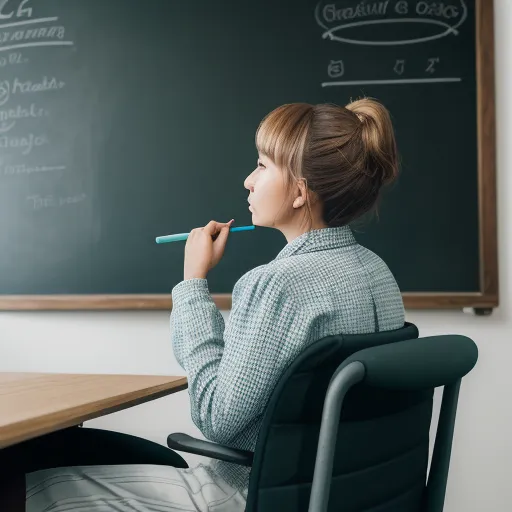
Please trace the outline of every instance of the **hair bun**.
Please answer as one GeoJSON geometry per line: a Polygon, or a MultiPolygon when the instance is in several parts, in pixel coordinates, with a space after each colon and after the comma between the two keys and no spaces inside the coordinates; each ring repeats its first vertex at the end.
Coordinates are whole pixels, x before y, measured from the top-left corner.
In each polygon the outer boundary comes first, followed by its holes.
{"type": "Polygon", "coordinates": [[[363,98],[350,103],[345,107],[354,113],[362,124],[362,141],[365,148],[368,163],[367,170],[380,179],[383,184],[388,184],[395,180],[398,174],[398,162],[397,151],[393,128],[389,112],[380,102],[370,98],[363,98]]]}

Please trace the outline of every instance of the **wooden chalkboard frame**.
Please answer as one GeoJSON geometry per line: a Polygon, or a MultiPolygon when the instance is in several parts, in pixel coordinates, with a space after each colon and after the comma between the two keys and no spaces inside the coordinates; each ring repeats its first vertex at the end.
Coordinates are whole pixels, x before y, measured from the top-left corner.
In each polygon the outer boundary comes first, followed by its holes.
{"type": "MultiPolygon", "coordinates": [[[[476,40],[478,172],[479,229],[480,291],[476,293],[429,293],[419,292],[403,294],[405,308],[410,309],[474,308],[477,313],[486,314],[499,305],[498,264],[497,246],[496,167],[494,34],[494,11],[493,0],[476,0],[476,40]]],[[[146,295],[38,295],[0,296],[0,310],[169,310],[173,307],[170,294],[146,295]]],[[[228,311],[231,307],[231,294],[214,294],[213,298],[219,309],[228,311]]]]}

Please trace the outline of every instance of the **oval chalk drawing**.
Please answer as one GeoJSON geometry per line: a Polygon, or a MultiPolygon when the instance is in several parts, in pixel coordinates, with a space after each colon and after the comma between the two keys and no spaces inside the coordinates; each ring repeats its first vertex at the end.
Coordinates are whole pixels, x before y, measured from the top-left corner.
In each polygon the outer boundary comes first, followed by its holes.
{"type": "MultiPolygon", "coordinates": [[[[339,9],[336,12],[336,3],[332,3],[319,2],[315,9],[315,19],[317,23],[324,31],[321,38],[344,43],[360,45],[383,46],[387,46],[404,45],[422,43],[442,38],[451,35],[458,35],[458,29],[464,22],[467,18],[467,7],[464,0],[458,0],[457,4],[460,6],[460,16],[457,16],[458,21],[453,25],[445,21],[420,16],[416,17],[401,17],[373,19],[369,19],[358,21],[350,21],[358,16],[347,17],[347,22],[340,23],[343,14],[349,8],[339,9]],[[439,27],[439,32],[428,36],[398,40],[366,40],[355,37],[345,37],[341,34],[343,30],[372,25],[383,25],[386,24],[427,24],[439,27]],[[337,19],[326,19],[326,8],[329,8],[329,14],[340,13],[337,19]]],[[[389,2],[380,2],[385,7],[379,14],[387,14],[387,9],[389,2]]],[[[417,2],[417,7],[424,4],[428,6],[428,2],[417,2]]],[[[405,2],[397,2],[402,4],[405,2]]],[[[353,8],[350,12],[354,12],[353,8]]]]}

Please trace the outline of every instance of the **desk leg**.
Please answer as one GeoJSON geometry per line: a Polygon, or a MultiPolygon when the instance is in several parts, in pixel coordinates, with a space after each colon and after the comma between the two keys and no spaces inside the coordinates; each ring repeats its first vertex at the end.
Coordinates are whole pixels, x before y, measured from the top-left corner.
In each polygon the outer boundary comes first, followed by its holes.
{"type": "Polygon", "coordinates": [[[0,479],[0,510],[3,512],[25,512],[26,508],[25,506],[26,496],[26,483],[25,474],[15,474],[17,475],[3,476],[0,479]]]}

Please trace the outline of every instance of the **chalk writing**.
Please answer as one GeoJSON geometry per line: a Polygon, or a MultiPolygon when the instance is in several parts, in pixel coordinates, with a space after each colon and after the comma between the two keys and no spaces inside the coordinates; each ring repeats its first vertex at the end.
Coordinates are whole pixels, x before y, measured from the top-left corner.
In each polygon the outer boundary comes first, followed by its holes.
{"type": "Polygon", "coordinates": [[[14,79],[12,86],[12,90],[13,94],[20,93],[24,94],[27,93],[33,93],[51,90],[57,90],[61,89],[65,86],[65,82],[61,81],[54,77],[50,78],[46,76],[44,76],[41,82],[26,81],[22,82],[17,78],[14,79]]]}
{"type": "Polygon", "coordinates": [[[40,210],[46,208],[57,208],[77,204],[83,202],[87,198],[86,194],[83,193],[72,196],[60,197],[56,197],[53,195],[48,195],[44,196],[38,195],[32,195],[27,197],[26,199],[29,203],[31,208],[34,210],[40,210]]]}
{"type": "Polygon", "coordinates": [[[32,0],[22,0],[17,9],[15,10],[11,7],[7,6],[9,0],[0,0],[0,20],[5,19],[10,19],[14,17],[19,18],[28,17],[32,16],[32,8],[26,5],[32,0]]]}
{"type": "Polygon", "coordinates": [[[31,153],[35,147],[40,147],[44,145],[50,143],[45,135],[35,135],[31,133],[26,136],[13,137],[4,135],[5,136],[0,136],[0,149],[17,149],[21,150],[21,155],[27,155],[31,153]]]}
{"type": "Polygon", "coordinates": [[[322,87],[350,86],[359,85],[400,85],[421,84],[452,83],[461,82],[461,78],[451,77],[447,77],[445,78],[441,77],[439,78],[411,78],[389,79],[363,80],[354,80],[323,82],[322,87]]]}
{"type": "Polygon", "coordinates": [[[4,67],[9,65],[24,64],[29,62],[28,59],[24,58],[22,54],[19,52],[14,52],[16,53],[11,53],[6,56],[0,56],[0,67],[4,67]]]}
{"type": "Polygon", "coordinates": [[[405,15],[409,13],[409,6],[408,1],[404,0],[401,0],[396,3],[394,9],[396,13],[401,15],[405,15]]]}
{"type": "Polygon", "coordinates": [[[331,60],[328,67],[328,74],[331,78],[335,78],[343,76],[344,72],[344,64],[342,60],[335,61],[331,60]]]}
{"type": "Polygon", "coordinates": [[[428,59],[428,65],[426,69],[426,72],[431,73],[431,74],[435,72],[435,64],[439,63],[440,60],[437,56],[436,58],[432,58],[428,59]]]}
{"type": "Polygon", "coordinates": [[[396,74],[398,75],[402,75],[405,69],[405,60],[401,59],[400,59],[398,60],[397,60],[393,69],[396,74]]]}
{"type": "Polygon", "coordinates": [[[85,193],[81,193],[83,194],[79,194],[72,196],[64,197],[60,197],[58,202],[60,207],[61,206],[68,205],[79,203],[85,200],[87,196],[86,195],[85,193]]]}
{"type": "MultiPolygon", "coordinates": [[[[330,3],[323,6],[322,11],[323,20],[328,23],[336,21],[341,21],[359,19],[374,16],[385,16],[388,12],[390,1],[375,1],[369,4],[363,0],[352,7],[340,7],[335,3],[330,3]]],[[[442,2],[433,1],[403,0],[398,0],[394,5],[393,11],[398,14],[405,15],[414,12],[418,15],[422,16],[441,17],[448,20],[456,18],[461,14],[464,4],[462,0],[459,6],[442,2]]]]}
{"type": "Polygon", "coordinates": [[[430,41],[451,35],[458,36],[458,29],[467,18],[468,11],[465,0],[452,0],[452,3],[421,0],[392,0],[368,2],[363,0],[350,6],[346,5],[351,1],[339,2],[326,3],[320,0],[315,9],[315,19],[318,25],[324,30],[322,38],[338,42],[361,45],[369,45],[384,46],[414,44],[430,41]],[[397,30],[392,30],[393,40],[380,39],[370,40],[367,30],[364,37],[354,33],[354,28],[372,25],[412,24],[410,23],[432,25],[439,28],[438,32],[425,36],[418,36],[411,39],[408,32],[404,32],[404,38],[396,38],[397,30]],[[351,29],[350,37],[342,37],[343,30],[351,29]]]}
{"type": "MultiPolygon", "coordinates": [[[[321,83],[322,87],[349,85],[391,84],[436,83],[443,83],[460,82],[462,78],[450,77],[426,78],[418,77],[416,78],[398,78],[370,80],[362,80],[334,81],[321,83]]],[[[338,78],[344,75],[345,71],[345,67],[342,60],[330,60],[328,67],[328,74],[330,78],[338,78]]],[[[395,59],[394,64],[390,63],[390,66],[395,74],[401,77],[404,73],[406,69],[406,59],[395,59]]],[[[436,66],[440,61],[439,57],[426,59],[426,64],[425,73],[432,75],[436,72],[436,66]]]]}
{"type": "Polygon", "coordinates": [[[324,6],[322,14],[325,21],[329,22],[345,20],[349,20],[371,16],[380,15],[386,15],[389,0],[386,1],[381,1],[368,4],[363,1],[359,3],[354,7],[349,7],[339,8],[334,4],[328,4],[324,6]]]}
{"type": "Polygon", "coordinates": [[[73,41],[42,41],[38,42],[29,42],[16,44],[12,44],[7,46],[0,46],[0,52],[13,50],[16,49],[35,47],[56,46],[72,46],[74,45],[73,41]]]}
{"type": "MultiPolygon", "coordinates": [[[[5,72],[11,66],[18,66],[22,69],[23,65],[40,58],[39,54],[31,55],[29,48],[74,46],[74,42],[68,39],[68,29],[60,23],[57,16],[43,17],[34,16],[30,0],[0,0],[0,153],[5,159],[0,158],[0,178],[6,183],[13,184],[20,180],[32,180],[36,183],[45,178],[67,180],[67,162],[43,163],[39,159],[50,153],[37,149],[46,145],[63,142],[47,137],[44,127],[38,128],[50,114],[48,110],[42,106],[39,94],[51,94],[68,87],[67,82],[50,73],[28,79],[16,68],[10,76],[5,72]],[[21,163],[21,155],[30,157],[22,160],[37,158],[40,163],[21,163]],[[18,133],[22,126],[27,126],[26,132],[18,133]]],[[[36,190],[31,194],[26,194],[24,204],[30,210],[37,212],[47,209],[70,208],[89,199],[85,193],[58,193],[43,194],[36,190]]]]}
{"type": "Polygon", "coordinates": [[[66,171],[66,166],[59,166],[37,165],[16,164],[14,165],[8,165],[0,166],[0,173],[5,176],[16,176],[36,174],[40,174],[49,173],[57,171],[66,171]]]}
{"type": "Polygon", "coordinates": [[[50,195],[47,196],[33,195],[26,198],[27,201],[31,203],[31,207],[35,210],[40,210],[41,208],[45,208],[52,207],[56,206],[56,202],[54,196],[50,195]]]}
{"type": "Polygon", "coordinates": [[[23,41],[39,39],[56,39],[63,40],[65,36],[65,27],[61,26],[53,26],[49,27],[29,28],[12,31],[4,31],[0,32],[0,44],[16,41],[23,41]]]}
{"type": "Polygon", "coordinates": [[[65,82],[57,79],[58,78],[44,76],[41,82],[35,82],[30,80],[26,81],[22,81],[16,78],[11,82],[7,80],[0,81],[0,106],[1,106],[8,102],[12,94],[20,94],[35,93],[61,89],[65,87],[65,82]]]}
{"type": "Polygon", "coordinates": [[[17,10],[17,17],[21,17],[25,16],[30,17],[32,16],[32,8],[26,5],[32,0],[22,0],[17,10]]]}
{"type": "MultiPolygon", "coordinates": [[[[43,18],[22,18],[22,21],[10,21],[6,23],[0,23],[0,52],[23,48],[61,46],[73,46],[74,42],[70,40],[66,40],[66,29],[63,25],[55,24],[44,26],[35,26],[53,22],[57,22],[59,17],[45,17],[43,18]]],[[[9,15],[4,17],[4,19],[17,19],[12,17],[13,11],[9,15]]],[[[19,15],[21,16],[27,13],[22,9],[19,15]]],[[[0,0],[0,7],[3,0],[0,0]]],[[[0,21],[2,20],[0,15],[0,21]]]]}
{"type": "Polygon", "coordinates": [[[17,120],[32,118],[40,118],[48,115],[48,111],[32,103],[29,107],[23,107],[19,104],[17,107],[6,109],[0,109],[0,133],[5,133],[11,130],[15,125],[17,120]]]}
{"type": "Polygon", "coordinates": [[[416,6],[416,12],[418,15],[425,16],[441,17],[445,19],[451,19],[456,18],[460,15],[460,11],[457,6],[451,5],[447,5],[442,2],[435,2],[419,1],[416,6]]]}
{"type": "Polygon", "coordinates": [[[19,105],[15,107],[7,109],[0,109],[0,122],[7,122],[12,120],[16,121],[17,120],[29,118],[39,118],[48,115],[48,111],[41,107],[37,107],[35,103],[30,104],[30,106],[26,107],[19,105]]]}

